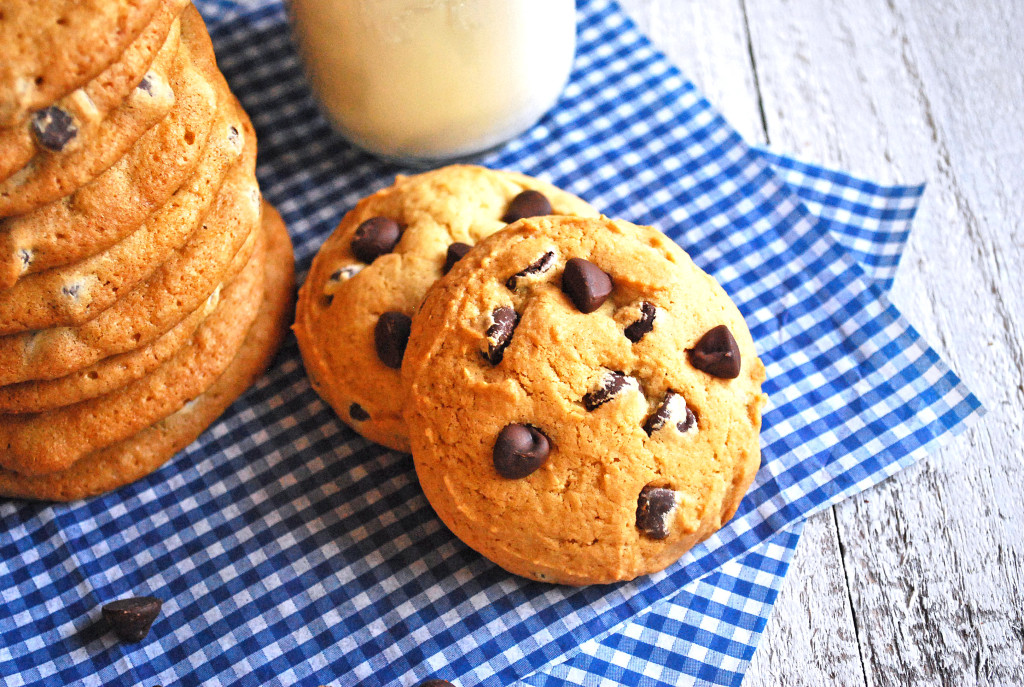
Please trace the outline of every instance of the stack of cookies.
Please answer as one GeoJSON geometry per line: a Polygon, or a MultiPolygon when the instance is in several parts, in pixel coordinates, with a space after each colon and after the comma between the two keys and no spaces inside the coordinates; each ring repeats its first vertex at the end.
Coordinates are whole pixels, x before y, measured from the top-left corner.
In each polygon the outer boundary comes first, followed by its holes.
{"type": "Polygon", "coordinates": [[[349,426],[369,439],[413,454],[417,475],[431,505],[457,537],[507,570],[535,580],[578,585],[626,580],[665,568],[732,518],[758,467],[764,369],[741,314],[720,286],[694,264],[683,250],[657,230],[603,217],[583,200],[527,176],[468,166],[453,166],[406,178],[358,203],[320,250],[300,292],[295,329],[311,384],[349,426]]]}
{"type": "Polygon", "coordinates": [[[41,3],[0,2],[0,495],[67,501],[107,491],[148,474],[193,440],[266,368],[283,335],[290,302],[293,264],[290,241],[279,215],[261,199],[255,176],[256,140],[251,124],[220,74],[203,20],[188,0],[70,0],[41,3]]]}

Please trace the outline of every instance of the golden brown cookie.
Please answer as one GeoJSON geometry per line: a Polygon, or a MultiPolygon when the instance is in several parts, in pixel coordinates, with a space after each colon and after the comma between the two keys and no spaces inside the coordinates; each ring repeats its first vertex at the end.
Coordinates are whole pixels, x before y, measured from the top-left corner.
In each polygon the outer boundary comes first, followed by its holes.
{"type": "Polygon", "coordinates": [[[48,0],[44,2],[31,2],[23,0],[1,0],[0,5],[0,126],[10,126],[25,119],[29,113],[52,103],[96,76],[117,59],[153,19],[162,0],[48,0]]]}
{"type": "MultiPolygon", "coordinates": [[[[220,194],[208,214],[186,244],[146,279],[95,318],[75,327],[58,327],[0,337],[0,386],[34,379],[55,379],[92,365],[98,360],[145,346],[166,332],[200,306],[219,284],[230,280],[244,266],[252,252],[259,220],[260,196],[252,167],[246,175],[250,182],[236,192],[220,194]]],[[[246,140],[254,140],[255,135],[247,119],[243,121],[246,140]]]]}
{"type": "MultiPolygon", "coordinates": [[[[180,248],[201,222],[222,184],[249,184],[255,157],[255,141],[249,140],[247,156],[225,182],[225,176],[245,146],[236,109],[235,128],[220,132],[212,139],[213,147],[206,148],[192,179],[176,191],[167,204],[149,216],[135,231],[108,249],[79,262],[27,276],[9,289],[0,291],[0,336],[28,330],[78,324],[93,318],[116,301],[118,294],[124,293],[150,274],[180,248]]],[[[191,109],[204,111],[208,117],[213,115],[218,93],[196,71],[186,68],[192,78],[184,79],[177,99],[191,109]]]]}
{"type": "Polygon", "coordinates": [[[544,217],[524,220],[483,241],[430,290],[413,324],[402,371],[408,394],[406,413],[417,475],[434,510],[460,539],[505,569],[534,580],[577,585],[626,580],[663,569],[731,518],[758,468],[764,370],[742,316],[718,283],[694,265],[683,250],[655,229],[607,219],[544,217]]]}
{"type": "Polygon", "coordinates": [[[203,392],[224,371],[239,348],[255,316],[262,298],[264,250],[263,232],[258,232],[256,252],[241,273],[224,288],[218,305],[197,329],[190,341],[153,372],[107,394],[43,413],[0,416],[0,466],[23,475],[39,475],[65,470],[85,455],[128,437],[178,410],[183,405],[203,392]]]}
{"type": "Polygon", "coordinates": [[[359,202],[322,246],[300,291],[294,328],[313,388],[332,406],[341,419],[365,437],[397,450],[410,450],[403,414],[404,396],[398,367],[402,359],[384,361],[378,353],[374,332],[393,324],[401,329],[404,319],[414,313],[427,289],[444,272],[450,249],[455,244],[451,257],[505,226],[510,212],[553,213],[597,216],[597,211],[577,197],[525,175],[459,164],[410,177],[399,177],[393,185],[359,202]],[[397,313],[389,324],[387,313],[397,313]]]}
{"type": "MultiPolygon", "coordinates": [[[[65,148],[54,147],[35,154],[28,163],[0,182],[0,217],[22,214],[66,195],[93,179],[113,164],[149,129],[166,116],[175,102],[170,83],[172,76],[183,68],[183,59],[177,55],[180,41],[171,36],[168,43],[157,56],[143,80],[132,90],[124,101],[97,126],[93,127],[85,134],[78,136],[65,148]]],[[[65,139],[75,126],[59,111],[49,111],[40,126],[44,137],[55,141],[65,139]]]]}
{"type": "Polygon", "coordinates": [[[52,380],[33,380],[0,387],[0,414],[41,413],[109,393],[151,372],[169,359],[190,339],[197,328],[220,302],[221,290],[219,286],[196,310],[150,344],[137,349],[103,359],[89,367],[52,380]]]}
{"type": "MultiPolygon", "coordinates": [[[[111,247],[137,229],[147,216],[168,203],[172,195],[191,176],[193,180],[212,173],[213,166],[237,148],[238,132],[242,131],[238,106],[217,69],[209,39],[204,32],[187,30],[187,46],[192,52],[192,64],[205,74],[207,82],[218,88],[218,113],[211,117],[206,99],[195,100],[196,107],[187,107],[189,98],[182,97],[168,116],[144,135],[120,160],[91,182],[73,193],[27,214],[0,220],[0,288],[10,288],[22,276],[77,262],[111,247]],[[206,166],[202,169],[195,169],[201,160],[206,166]]],[[[191,11],[182,20],[189,26],[191,11]]]]}
{"type": "Polygon", "coordinates": [[[264,296],[259,312],[240,349],[224,373],[199,396],[165,419],[120,442],[85,456],[65,471],[30,478],[0,467],[0,496],[65,501],[79,499],[105,492],[146,476],[195,439],[240,395],[260,376],[269,365],[286,331],[293,295],[293,258],[288,234],[277,213],[268,205],[263,210],[263,224],[267,242],[264,296]]]}
{"type": "Polygon", "coordinates": [[[187,0],[169,0],[160,4],[151,21],[118,59],[85,85],[36,112],[25,121],[10,127],[0,128],[0,180],[5,179],[26,164],[36,152],[69,149],[90,136],[92,129],[99,125],[110,111],[117,107],[142,80],[162,45],[172,46],[177,42],[178,28],[175,24],[177,16],[187,4],[187,0]],[[43,126],[58,121],[65,125],[64,130],[51,130],[43,126]]]}

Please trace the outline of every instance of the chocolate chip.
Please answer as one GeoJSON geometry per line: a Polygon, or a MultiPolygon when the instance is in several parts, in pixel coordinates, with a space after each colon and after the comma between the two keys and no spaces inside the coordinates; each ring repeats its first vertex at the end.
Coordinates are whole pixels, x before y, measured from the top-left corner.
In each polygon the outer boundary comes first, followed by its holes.
{"type": "Polygon", "coordinates": [[[508,289],[513,291],[517,288],[518,280],[531,276],[543,273],[547,271],[554,265],[555,254],[552,250],[544,253],[541,257],[519,272],[513,275],[506,280],[505,284],[508,289]]]}
{"type": "Polygon", "coordinates": [[[691,408],[687,405],[683,396],[673,391],[668,391],[660,404],[653,414],[648,417],[643,427],[648,436],[661,429],[668,423],[675,423],[679,433],[685,433],[696,426],[697,418],[691,408]]]}
{"type": "Polygon", "coordinates": [[[705,333],[692,350],[688,350],[689,361],[697,369],[719,378],[732,379],[739,376],[741,364],[740,353],[736,340],[726,325],[719,325],[705,333]]]}
{"type": "Polygon", "coordinates": [[[647,301],[643,301],[640,307],[641,311],[640,318],[625,328],[624,333],[627,338],[633,343],[638,343],[645,335],[653,330],[656,313],[656,307],[651,303],[647,301]]]}
{"type": "Polygon", "coordinates": [[[508,306],[502,306],[493,311],[491,317],[493,322],[488,328],[485,335],[488,343],[488,349],[483,354],[484,358],[493,365],[497,365],[502,361],[504,352],[510,343],[514,332],[519,320],[519,316],[513,308],[508,306]]]}
{"type": "Polygon", "coordinates": [[[417,687],[456,687],[450,682],[445,680],[439,679],[429,679],[425,681],[420,683],[417,687]]]}
{"type": "Polygon", "coordinates": [[[572,301],[579,311],[586,313],[591,313],[603,304],[611,293],[613,286],[611,278],[593,263],[581,258],[572,258],[566,263],[562,278],[562,290],[572,301]]]}
{"type": "Polygon", "coordinates": [[[507,207],[505,215],[501,218],[503,222],[512,223],[518,220],[531,217],[548,215],[552,214],[552,207],[546,196],[536,190],[525,190],[514,197],[507,207]]]}
{"type": "Polygon", "coordinates": [[[17,254],[19,259],[21,262],[23,271],[28,268],[32,260],[32,252],[27,249],[20,249],[17,254]]]}
{"type": "Polygon", "coordinates": [[[370,416],[364,408],[357,403],[351,403],[349,410],[349,414],[352,420],[362,422],[370,419],[370,416]]]}
{"type": "Polygon", "coordinates": [[[535,427],[524,424],[509,424],[504,427],[498,435],[493,450],[493,463],[498,474],[507,479],[519,479],[530,475],[545,463],[550,453],[550,442],[544,433],[535,427]]]}
{"type": "Polygon", "coordinates": [[[240,132],[238,128],[233,125],[229,127],[228,134],[228,140],[233,144],[237,145],[239,141],[240,137],[240,132]]]}
{"type": "Polygon", "coordinates": [[[68,298],[77,299],[81,288],[81,284],[72,284],[61,287],[62,294],[68,298]]]}
{"type": "Polygon", "coordinates": [[[78,127],[73,118],[68,112],[56,106],[51,106],[38,111],[33,114],[31,123],[33,131],[38,142],[43,147],[54,152],[60,152],[78,134],[78,127]]]}
{"type": "Polygon", "coordinates": [[[664,539],[668,537],[668,518],[676,506],[676,494],[673,490],[648,485],[643,488],[638,496],[636,515],[636,527],[646,536],[653,539],[664,539]]]}
{"type": "Polygon", "coordinates": [[[411,326],[411,318],[398,311],[389,311],[381,315],[375,327],[374,336],[376,352],[382,363],[388,367],[394,369],[400,369],[409,337],[411,326]]]}
{"type": "Polygon", "coordinates": [[[146,637],[152,624],[160,612],[162,601],[156,597],[146,596],[122,599],[107,604],[102,607],[102,616],[121,640],[128,642],[138,642],[146,637]]]}
{"type": "Polygon", "coordinates": [[[611,371],[603,379],[599,388],[584,395],[582,402],[587,411],[592,411],[610,401],[632,380],[621,371],[611,371]]]}
{"type": "Polygon", "coordinates": [[[338,269],[329,276],[329,282],[338,283],[344,282],[356,275],[363,269],[363,265],[350,265],[338,269]]]}
{"type": "Polygon", "coordinates": [[[371,263],[378,257],[392,251],[397,244],[401,236],[401,227],[395,220],[385,217],[375,217],[362,222],[357,229],[351,244],[352,251],[358,259],[366,263],[371,263]]]}
{"type": "Polygon", "coordinates": [[[136,88],[152,96],[154,94],[153,77],[148,72],[140,81],[136,88]]]}
{"type": "Polygon", "coordinates": [[[447,250],[445,263],[443,269],[443,274],[447,274],[454,266],[456,262],[460,260],[471,250],[472,246],[468,244],[459,242],[455,242],[450,245],[447,250]]]}

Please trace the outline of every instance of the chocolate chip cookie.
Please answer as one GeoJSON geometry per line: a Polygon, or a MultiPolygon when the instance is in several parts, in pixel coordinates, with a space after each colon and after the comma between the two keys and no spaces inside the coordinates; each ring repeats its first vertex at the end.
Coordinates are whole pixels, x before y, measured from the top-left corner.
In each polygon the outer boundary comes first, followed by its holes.
{"type": "Polygon", "coordinates": [[[401,372],[407,387],[406,417],[417,474],[431,505],[450,529],[467,544],[509,571],[536,580],[577,585],[625,580],[663,569],[730,520],[758,468],[764,370],[742,316],[721,287],[691,261],[685,252],[655,229],[602,218],[543,217],[525,219],[482,241],[430,289],[412,326],[401,372]]]}
{"type": "Polygon", "coordinates": [[[88,132],[81,131],[69,112],[53,107],[35,115],[36,136],[47,143],[25,165],[0,182],[0,217],[22,214],[70,193],[91,180],[117,161],[140,137],[168,113],[174,102],[174,94],[170,84],[173,75],[184,67],[178,53],[179,40],[161,50],[167,58],[158,55],[145,77],[99,125],[91,127],[88,132]]]}
{"type": "Polygon", "coordinates": [[[48,105],[92,79],[117,59],[154,18],[163,0],[48,0],[44,2],[11,1],[0,4],[0,126],[12,126],[28,117],[31,112],[48,105]]]}
{"type": "Polygon", "coordinates": [[[0,496],[65,501],[75,500],[104,492],[144,477],[188,445],[266,370],[284,337],[291,314],[293,291],[293,255],[287,230],[273,207],[264,204],[261,237],[266,243],[263,297],[258,313],[241,346],[224,372],[205,391],[162,420],[121,441],[88,454],[64,470],[42,475],[31,476],[0,467],[0,496]]]}
{"type": "MultiPolygon", "coordinates": [[[[0,180],[5,179],[22,167],[37,153],[59,153],[79,145],[91,136],[94,129],[102,124],[108,113],[118,107],[143,80],[158,54],[167,53],[162,58],[168,65],[178,41],[180,28],[177,24],[177,16],[187,4],[186,0],[170,0],[161,3],[150,22],[117,60],[89,82],[29,116],[27,120],[11,127],[0,127],[0,180]]],[[[157,63],[156,71],[167,72],[157,63]]]]}
{"type": "MultiPolygon", "coordinates": [[[[56,327],[0,337],[0,386],[35,379],[54,379],[91,366],[101,359],[146,346],[172,328],[202,304],[216,288],[236,275],[247,262],[253,251],[259,223],[260,195],[254,173],[255,150],[243,153],[244,179],[229,192],[223,188],[205,218],[184,246],[143,281],[94,318],[80,325],[56,327]]],[[[247,146],[255,147],[255,133],[246,119],[242,119],[247,146]]]]}
{"type": "Polygon", "coordinates": [[[190,50],[192,64],[217,91],[216,104],[201,94],[201,90],[184,92],[168,116],[143,135],[125,155],[97,178],[68,195],[26,214],[0,219],[0,288],[10,288],[22,277],[83,260],[113,246],[138,228],[147,216],[168,203],[183,183],[194,185],[201,179],[223,177],[223,167],[237,157],[244,137],[239,108],[216,67],[212,48],[196,14],[190,10],[181,18],[186,31],[183,47],[190,50]]]}
{"type": "Polygon", "coordinates": [[[460,164],[397,180],[394,185],[360,201],[344,218],[319,251],[299,295],[295,331],[312,385],[344,421],[365,437],[400,451],[410,450],[403,413],[404,397],[399,370],[411,319],[428,287],[469,251],[472,245],[522,216],[554,213],[590,216],[599,214],[582,200],[541,181],[519,174],[460,164]]]}

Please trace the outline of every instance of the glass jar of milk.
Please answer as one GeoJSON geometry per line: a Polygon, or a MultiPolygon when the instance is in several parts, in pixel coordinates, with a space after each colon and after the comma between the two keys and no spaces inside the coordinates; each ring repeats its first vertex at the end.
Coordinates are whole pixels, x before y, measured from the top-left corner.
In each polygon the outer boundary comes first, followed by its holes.
{"type": "Polygon", "coordinates": [[[575,0],[290,0],[293,27],[312,85],[331,120],[350,141],[370,152],[390,159],[425,164],[438,163],[486,151],[526,131],[553,106],[568,79],[575,51],[575,0]]]}

